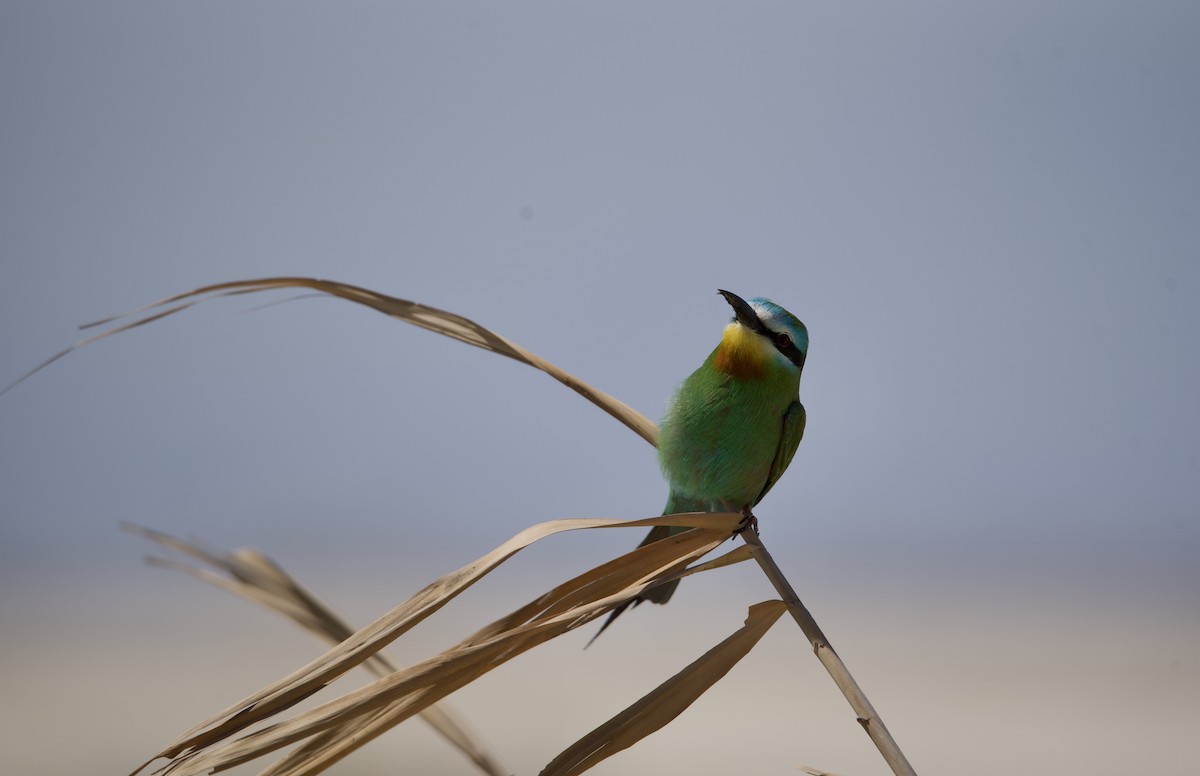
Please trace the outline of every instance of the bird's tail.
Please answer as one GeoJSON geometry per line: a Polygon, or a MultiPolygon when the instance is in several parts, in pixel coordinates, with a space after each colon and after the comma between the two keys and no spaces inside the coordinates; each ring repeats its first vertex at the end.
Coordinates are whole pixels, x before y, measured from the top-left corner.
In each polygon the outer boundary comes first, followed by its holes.
{"type": "MultiPolygon", "coordinates": [[[[612,611],[601,627],[585,646],[585,650],[589,646],[628,608],[635,607],[645,601],[651,601],[658,604],[665,604],[670,599],[678,585],[680,580],[674,580],[647,590],[641,595],[627,601],[612,611]]],[[[639,547],[664,539],[674,534],[688,529],[670,526],[655,526],[638,546],[639,547]]]]}
{"type": "MultiPolygon", "coordinates": [[[[602,626],[588,643],[588,647],[602,633],[628,608],[635,607],[645,601],[650,601],[657,604],[667,604],[681,581],[677,579],[647,590],[641,595],[630,600],[613,610],[602,626]]],[[[663,515],[689,511],[708,511],[708,503],[679,498],[673,493],[669,496],[663,515]]],[[[666,526],[655,526],[637,547],[641,547],[688,530],[684,527],[666,526]]]]}
{"type": "MultiPolygon", "coordinates": [[[[664,508],[663,515],[685,512],[697,512],[720,511],[721,505],[702,499],[685,497],[671,492],[664,508]]],[[[675,592],[680,580],[675,580],[650,589],[624,606],[614,611],[608,622],[614,619],[629,605],[637,605],[644,601],[650,601],[657,604],[666,604],[675,592]]],[[[689,530],[685,527],[666,526],[655,526],[638,546],[638,548],[689,530]]]]}
{"type": "MultiPolygon", "coordinates": [[[[647,590],[640,596],[629,602],[635,606],[643,601],[650,601],[657,604],[666,604],[672,596],[679,584],[678,579],[647,590]]],[[[666,538],[689,529],[670,526],[657,526],[652,529],[638,546],[641,547],[666,538]]],[[[609,619],[614,619],[624,607],[613,612],[609,619]]]]}

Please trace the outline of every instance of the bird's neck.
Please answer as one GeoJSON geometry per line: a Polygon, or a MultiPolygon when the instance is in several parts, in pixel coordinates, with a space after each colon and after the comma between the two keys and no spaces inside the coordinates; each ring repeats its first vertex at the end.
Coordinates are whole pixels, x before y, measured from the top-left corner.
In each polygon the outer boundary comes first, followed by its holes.
{"type": "Polygon", "coordinates": [[[765,377],[774,354],[767,349],[774,347],[761,336],[738,323],[734,322],[726,326],[722,339],[713,354],[713,364],[716,369],[738,379],[753,379],[765,377]]]}

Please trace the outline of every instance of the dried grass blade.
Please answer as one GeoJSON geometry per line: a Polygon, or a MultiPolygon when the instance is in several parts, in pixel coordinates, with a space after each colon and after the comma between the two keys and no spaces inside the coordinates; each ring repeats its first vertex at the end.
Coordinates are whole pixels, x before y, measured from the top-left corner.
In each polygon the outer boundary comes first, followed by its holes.
{"type": "MultiPolygon", "coordinates": [[[[172,560],[153,557],[147,559],[153,565],[175,569],[280,613],[334,645],[353,635],[354,630],[271,558],[252,548],[243,548],[225,553],[139,526],[125,523],[124,528],[160,545],[197,559],[228,575],[224,576],[211,570],[172,560]]],[[[457,714],[446,708],[431,706],[421,712],[421,717],[484,772],[493,776],[503,776],[512,772],[485,745],[469,732],[457,714]]],[[[379,678],[398,669],[380,652],[364,663],[363,667],[379,678]]]]}
{"type": "MultiPolygon", "coordinates": [[[[726,539],[741,519],[736,513],[671,515],[632,521],[596,519],[556,520],[530,527],[478,560],[435,581],[384,616],[359,631],[311,663],[205,721],[179,737],[154,758],[177,758],[186,752],[195,753],[267,719],[311,695],[374,654],[529,544],[559,532],[589,528],[634,527],[661,525],[682,525],[703,528],[677,535],[672,542],[657,542],[628,555],[645,565],[631,571],[622,568],[618,573],[637,576],[642,579],[671,571],[681,560],[675,553],[683,555],[682,564],[707,553],[726,539]]],[[[605,599],[604,605],[616,605],[650,586],[648,581],[605,599]]],[[[553,603],[543,597],[519,611],[538,613],[553,603]]],[[[380,682],[391,682],[410,675],[412,668],[393,673],[380,682]]],[[[343,719],[325,719],[322,728],[343,723],[343,719]]],[[[585,573],[582,584],[592,584],[595,580],[585,573]]],[[[370,712],[372,708],[358,708],[357,714],[370,712]]],[[[300,739],[292,738],[278,746],[300,739]]],[[[304,735],[317,732],[316,727],[304,735]]],[[[572,616],[582,616],[577,610],[572,616]]]]}
{"type": "Polygon", "coordinates": [[[614,397],[594,387],[516,344],[465,317],[446,311],[341,282],[303,277],[274,277],[207,285],[128,312],[83,325],[84,329],[100,327],[128,318],[134,319],[82,340],[46,360],[0,391],[0,395],[70,352],[117,333],[131,329],[176,313],[207,299],[282,289],[305,288],[362,304],[392,317],[494,353],[514,359],[544,372],[583,396],[637,433],[653,445],[657,443],[658,427],[643,415],[614,397]]]}
{"type": "Polygon", "coordinates": [[[125,529],[169,549],[197,560],[226,576],[172,559],[150,557],[146,560],[152,565],[180,571],[284,615],[306,629],[327,640],[340,642],[353,633],[353,629],[268,557],[249,547],[227,553],[207,548],[198,542],[184,540],[133,524],[123,524],[125,529]]]}
{"type": "Polygon", "coordinates": [[[740,661],[787,609],[783,601],[771,600],[751,606],[744,626],[651,692],[565,750],[543,769],[540,776],[570,776],[584,772],[601,761],[631,746],[660,729],[678,716],[740,661]]]}
{"type": "Polygon", "coordinates": [[[234,767],[332,728],[350,724],[358,717],[371,714],[390,704],[397,704],[397,722],[406,719],[418,710],[422,702],[431,703],[479,677],[489,669],[539,643],[535,637],[524,631],[518,634],[508,633],[505,638],[443,654],[401,670],[365,687],[291,718],[234,738],[230,735],[176,757],[163,773],[187,776],[234,767]]]}
{"type": "MultiPolygon", "coordinates": [[[[345,725],[327,730],[312,737],[261,772],[258,776],[299,776],[321,772],[397,725],[410,715],[405,709],[387,707],[374,714],[358,718],[345,725]]],[[[437,714],[444,709],[444,704],[427,706],[420,714],[424,717],[430,714],[437,714]]],[[[494,763],[494,768],[497,772],[511,776],[511,770],[498,763],[494,763]]]]}
{"type": "MultiPolygon", "coordinates": [[[[384,677],[376,682],[289,719],[234,738],[246,725],[217,725],[213,734],[185,747],[159,755],[172,759],[163,771],[182,776],[233,767],[336,727],[344,735],[357,718],[365,725],[348,738],[333,742],[330,737],[321,746],[342,756],[365,742],[364,730],[374,736],[529,649],[595,619],[648,588],[658,577],[707,553],[726,540],[740,518],[735,514],[725,514],[721,529],[704,528],[679,534],[680,541],[654,543],[629,554],[627,563],[639,565],[637,582],[606,596],[582,601],[574,608],[562,610],[549,593],[517,611],[531,615],[527,622],[511,616],[502,619],[508,628],[489,627],[439,655],[384,677]],[[386,724],[372,717],[387,708],[386,724]]],[[[597,584],[591,571],[554,589],[560,597],[574,597],[578,589],[586,587],[598,593],[607,588],[597,584]]],[[[559,522],[596,523],[595,528],[678,520],[679,515],[641,521],[555,521],[559,522]]],[[[315,763],[291,762],[287,774],[314,773],[319,769],[315,763]]],[[[714,514],[696,517],[697,522],[713,522],[714,514]]],[[[628,577],[614,569],[609,569],[615,576],[628,577]]],[[[334,761],[326,757],[320,768],[334,761]]],[[[294,688],[281,687],[285,694],[294,688]]]]}
{"type": "MultiPolygon", "coordinates": [[[[298,776],[317,773],[404,720],[413,712],[405,705],[393,705],[376,714],[362,717],[339,728],[318,734],[287,755],[260,776],[298,776]]],[[[606,579],[603,585],[596,583],[596,578],[611,576],[610,567],[637,566],[647,565],[622,557],[592,570],[549,592],[462,642],[460,646],[482,642],[517,626],[530,618],[543,619],[570,609],[569,602],[583,607],[598,595],[608,594],[613,591],[612,579],[606,579]]],[[[688,568],[683,575],[722,567],[751,557],[742,545],[732,551],[711,562],[688,568]]],[[[618,594],[621,601],[627,600],[638,588],[626,588],[624,595],[618,594]]],[[[680,575],[658,576],[658,584],[680,575]]],[[[577,627],[588,620],[581,619],[569,627],[577,627]]],[[[621,586],[630,579],[627,574],[621,586]]],[[[661,545],[656,552],[670,545],[661,545]]],[[[643,553],[643,547],[633,552],[643,553]]]]}

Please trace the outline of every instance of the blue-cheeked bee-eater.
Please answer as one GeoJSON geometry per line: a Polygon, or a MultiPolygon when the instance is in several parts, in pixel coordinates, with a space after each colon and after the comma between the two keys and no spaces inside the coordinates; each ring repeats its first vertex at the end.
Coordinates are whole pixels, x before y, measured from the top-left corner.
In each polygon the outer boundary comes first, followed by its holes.
{"type": "MultiPolygon", "coordinates": [[[[784,308],[762,297],[746,301],[727,290],[719,292],[732,307],[735,314],[712,353],[681,385],[670,401],[660,432],[657,457],[671,490],[663,513],[740,511],[750,520],[752,508],[766,495],[791,462],[805,430],[806,414],[797,394],[808,347],[808,333],[804,324],[784,308]]],[[[671,598],[679,580],[655,587],[615,610],[601,629],[601,633],[630,605],[646,600],[664,604],[671,598]]],[[[653,528],[640,547],[688,529],[662,526],[653,528]]]]}

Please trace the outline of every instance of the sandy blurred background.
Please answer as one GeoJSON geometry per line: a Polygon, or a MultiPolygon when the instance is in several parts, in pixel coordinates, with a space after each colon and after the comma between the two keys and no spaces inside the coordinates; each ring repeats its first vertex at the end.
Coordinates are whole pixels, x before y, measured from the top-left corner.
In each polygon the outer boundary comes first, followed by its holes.
{"type": "MultiPolygon", "coordinates": [[[[1197,774],[1200,762],[1190,738],[1200,720],[1200,359],[1200,100],[1200,6],[1190,3],[279,3],[6,2],[0,8],[0,379],[3,383],[78,337],[72,326],[209,282],[279,274],[327,276],[454,310],[478,320],[657,418],[670,391],[714,346],[729,312],[715,289],[773,297],[807,322],[813,340],[802,388],[809,430],[790,472],[759,508],[765,539],[921,774],[1197,774]]],[[[341,302],[308,299],[242,315],[265,298],[216,302],[72,355],[0,399],[0,771],[44,774],[125,773],[192,724],[315,656],[321,647],[287,623],[183,577],[142,566],[143,543],[116,528],[125,519],[228,547],[252,544],[271,554],[357,623],[365,623],[439,574],[475,558],[530,523],[565,516],[648,516],[660,510],[666,492],[647,444],[543,375],[341,302]]],[[[748,605],[773,593],[748,565],[688,582],[669,607],[636,610],[585,653],[583,632],[522,658],[452,700],[518,774],[535,773],[562,748],[736,629],[748,605]]],[[[608,762],[595,773],[797,774],[800,763],[858,776],[887,771],[796,629],[781,621],[752,657],[664,732],[608,762]]],[[[396,657],[419,659],[559,580],[637,543],[636,533],[591,532],[537,546],[419,629],[396,657]]],[[[467,773],[462,762],[417,722],[367,747],[334,773],[467,773]]]]}

